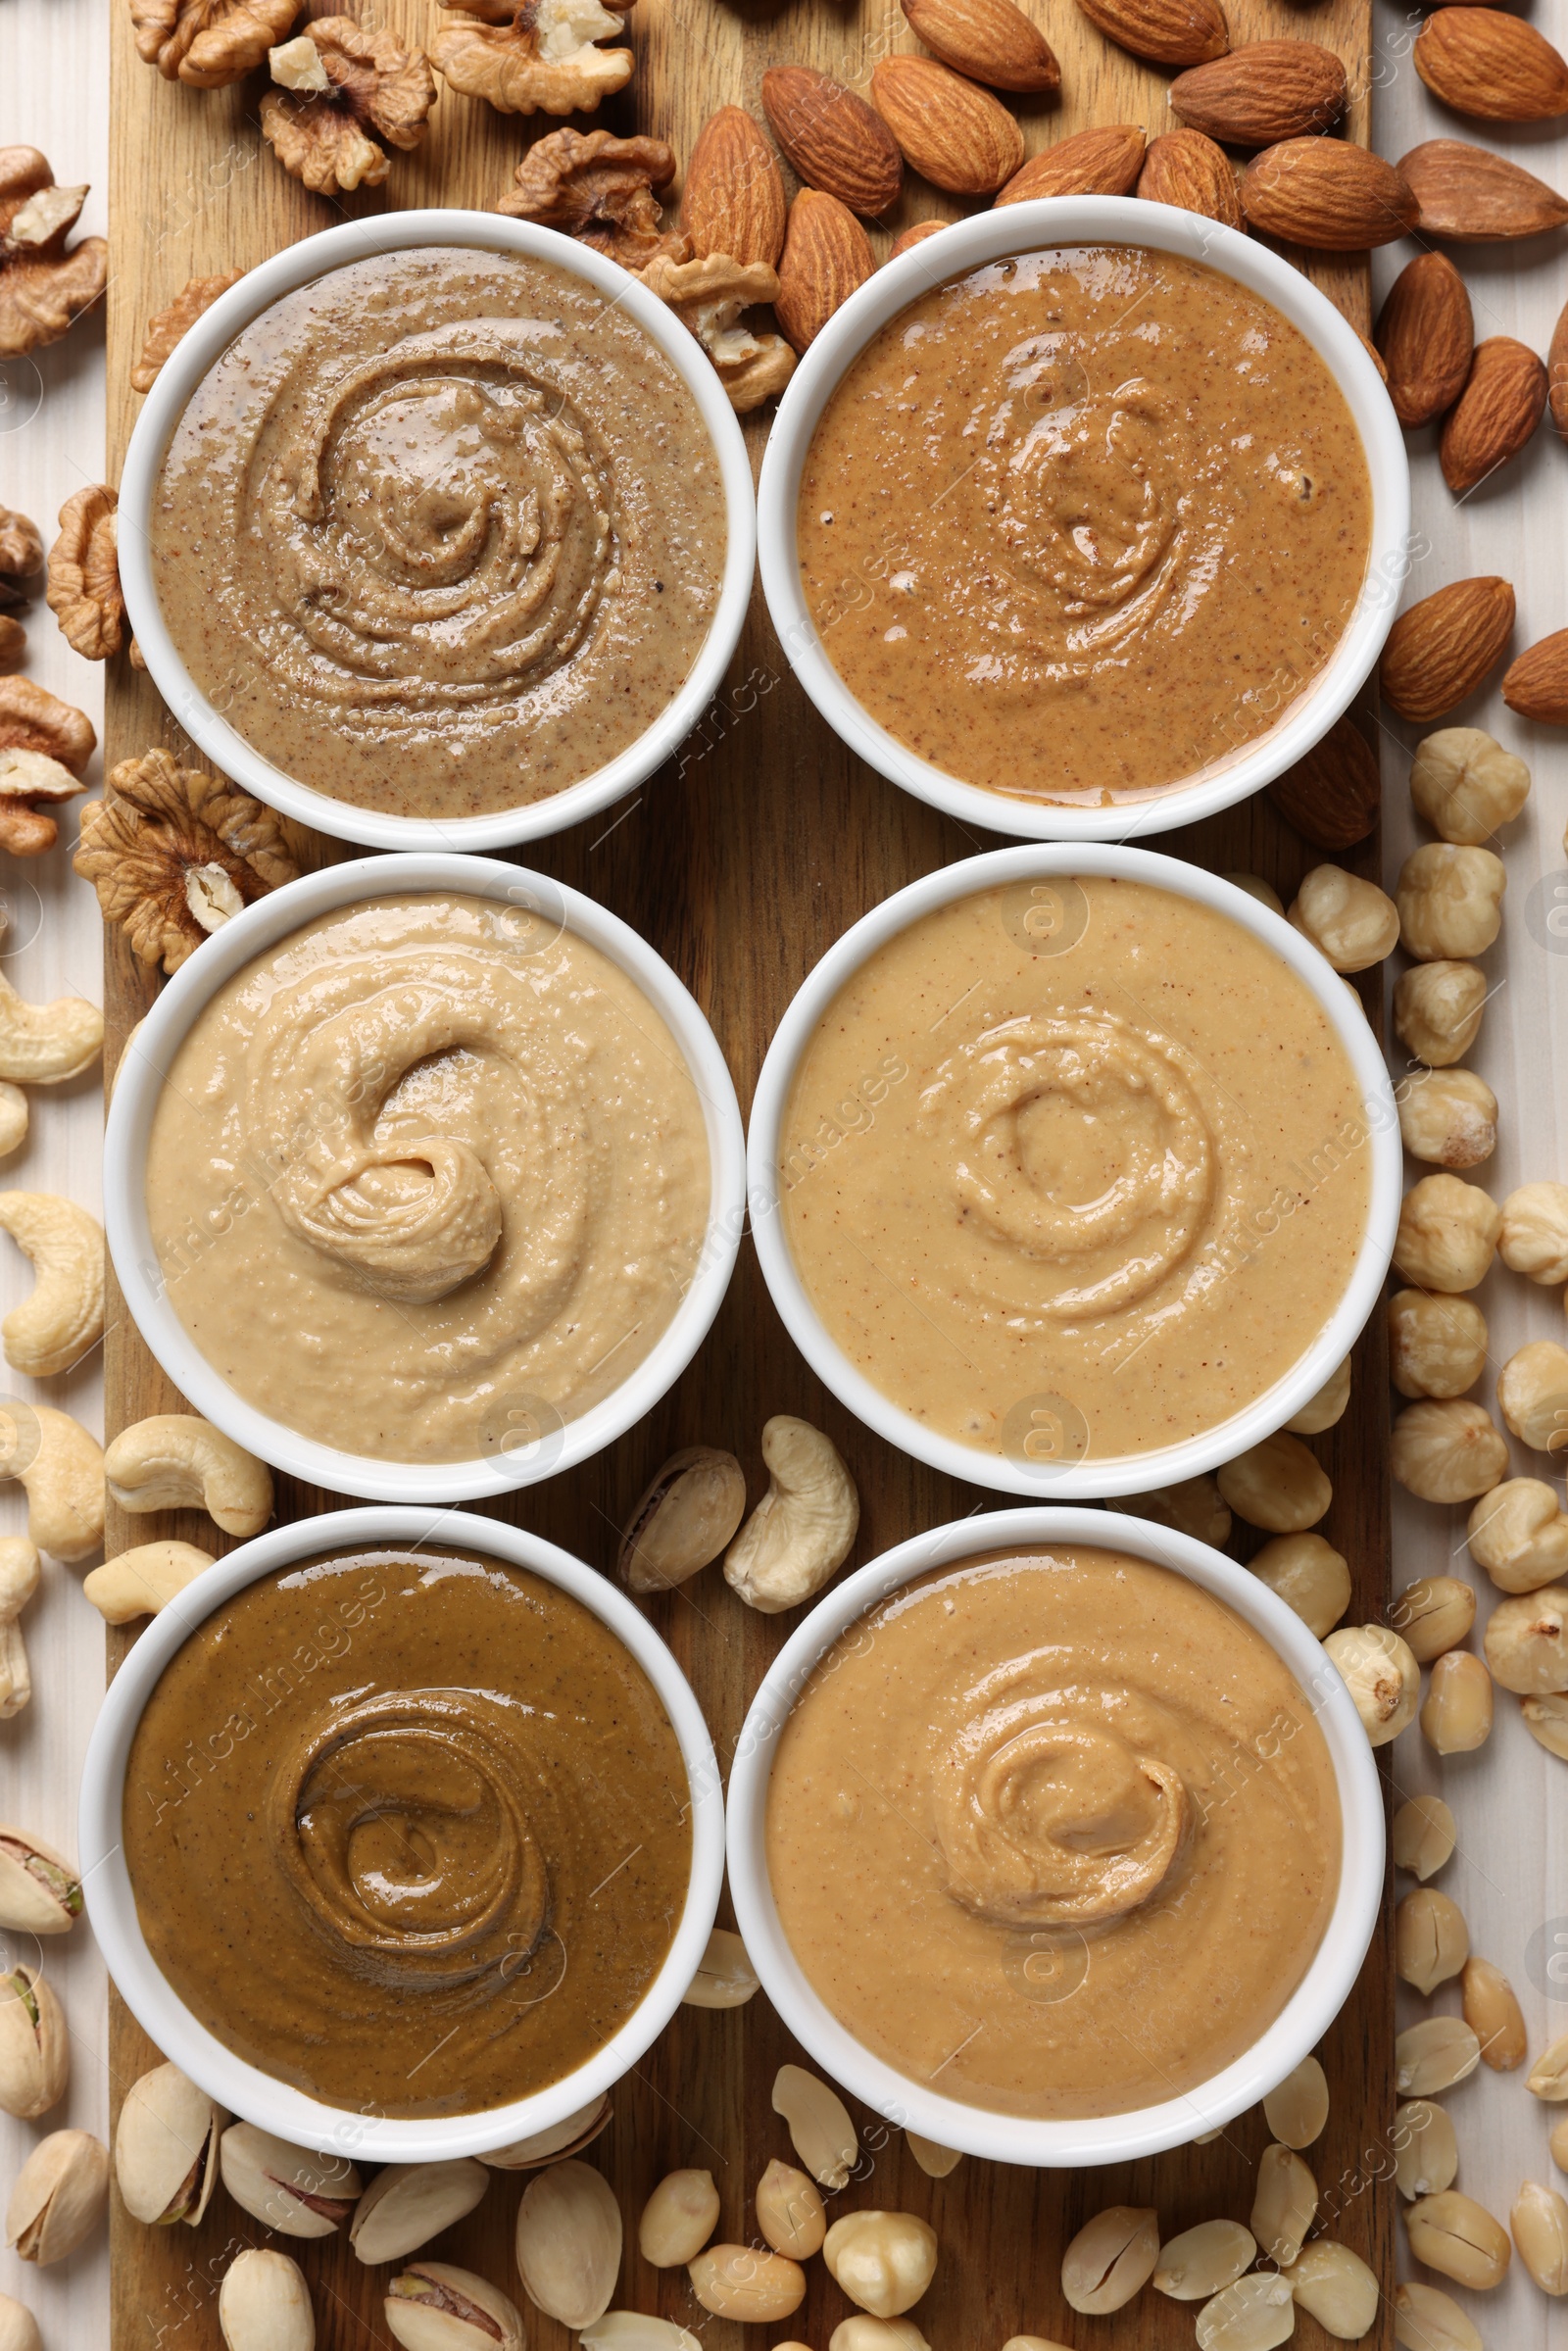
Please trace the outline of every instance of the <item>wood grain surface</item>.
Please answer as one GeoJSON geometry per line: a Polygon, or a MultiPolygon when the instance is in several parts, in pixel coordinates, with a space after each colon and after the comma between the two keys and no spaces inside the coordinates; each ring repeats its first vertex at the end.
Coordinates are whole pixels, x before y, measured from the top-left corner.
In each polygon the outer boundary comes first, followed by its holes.
{"type": "MultiPolygon", "coordinates": [[[[994,845],[899,792],[849,756],[795,686],[758,596],[727,686],[683,753],[622,806],[529,852],[526,861],[593,895],[636,927],[677,969],[712,1020],[746,1110],[762,1053],[789,997],[833,939],[891,891],[946,862],[994,845]]],[[[117,474],[138,404],[126,381],[148,318],[192,275],[252,265],[313,230],[392,206],[493,205],[528,142],[555,123],[507,118],[443,90],[423,148],[395,160],[387,189],[334,203],[313,197],[283,174],[255,129],[259,79],[209,94],[167,83],[135,58],[126,7],[114,9],[109,479],[117,474]]],[[[1193,2343],[1194,2309],[1148,2291],[1112,2321],[1074,2317],[1060,2297],[1059,2253],[1080,2223],[1106,2202],[1156,2205],[1164,2235],[1220,2212],[1246,2220],[1266,2127],[1257,2111],[1207,2145],[1108,2172],[1039,2174],[967,2160],[942,2183],[919,2172],[898,2132],[857,2108],[866,2154],[840,2206],[903,2207],[929,2218],[943,2245],[937,2281],[914,2316],[937,2351],[995,2351],[1015,2330],[1135,2351],[1193,2343]]],[[[823,1391],[782,1334],[747,1245],[710,1341],[662,1407],[598,1461],[492,1509],[609,1570],[624,1517],[653,1468],[675,1446],[701,1441],[733,1447],[760,1492],[760,1429],[770,1412],[798,1412],[830,1431],[854,1469],[864,1505],[854,1564],[942,1521],[1006,1505],[1006,1498],[938,1477],[877,1442],[823,1391]]],[[[761,1998],[731,2014],[684,2010],[616,2094],[614,2123],[591,2152],[623,2202],[629,2250],[614,2303],[677,2318],[721,2351],[763,2338],[702,2312],[682,2272],[656,2273],[635,2253],[635,2217],[656,2180],[676,2165],[710,2168],[722,2195],[721,2238],[755,2240],[749,2196],[771,2155],[790,2153],[768,2094],[778,2063],[801,2053],[761,1998]]],[[[722,102],[751,105],[769,64],[808,61],[862,88],[879,55],[918,49],[890,0],[641,0],[631,21],[635,80],[596,121],[666,136],[684,158],[704,118],[722,102]]],[[[1386,1932],[1323,2051],[1334,2096],[1329,2128],[1312,2156],[1329,2230],[1360,2251],[1393,2292],[1392,2192],[1379,2155],[1392,2114],[1392,1972],[1386,1932]]],[[[220,2190],[201,2229],[145,2229],[114,2208],[114,2351],[218,2345],[217,2287],[232,2253],[269,2236],[220,2190]]],[[[1326,1534],[1350,1559],[1353,1622],[1381,1615],[1389,1588],[1385,1377],[1379,1331],[1359,1350],[1353,1407],[1330,1436],[1312,1441],[1335,1481],[1326,1534]]],[[[728,1757],[751,1692],[793,1623],[746,1611],[713,1570],[651,1606],[728,1757]]],[[[1061,102],[1016,101],[1030,152],[1096,121],[1169,127],[1162,76],[1110,46],[1066,0],[1030,0],[1064,66],[1061,102]]],[[[1213,868],[1263,873],[1287,899],[1316,856],[1260,800],[1156,845],[1213,868]]],[[[390,2342],[380,2309],[388,2274],[365,2269],[337,2239],[290,2244],[312,2281],[321,2351],[390,2342]]],[[[1367,0],[1302,8],[1235,0],[1235,39],[1297,31],[1338,47],[1351,73],[1350,135],[1367,138],[1367,0]]],[[[107,1434],[152,1411],[183,1408],[115,1300],[106,1359],[107,1434]]],[[[107,761],[162,744],[197,759],[148,681],[122,661],[108,680],[107,761]]],[[[479,2211],[433,2249],[518,2292],[510,2243],[521,2180],[500,2174],[479,2211]]],[[[116,933],[105,944],[110,1066],[156,985],[116,933]]],[[[766,2337],[797,2336],[820,2350],[849,2307],[817,2260],[804,2309],[766,2337]]],[[[215,1546],[215,1529],[196,1514],[128,1519],[111,1507],[108,1552],[168,1533],[215,1546]]],[[[1359,260],[1298,256],[1364,330],[1368,282],[1359,260]]],[[[117,2001],[111,2053],[118,2096],[158,2055],[117,2001]]],[[[426,42],[440,20],[428,0],[381,0],[358,13],[426,42]]],[[[911,177],[875,245],[921,216],[956,217],[959,206],[911,177]]],[[[292,1519],[340,1500],[283,1480],[277,1513],[292,1519]]],[[[530,2345],[561,2351],[570,2334],[528,2311],[530,2345]]],[[[755,461],[765,441],[767,412],[747,423],[755,461]]],[[[1376,839],[1347,860],[1377,873],[1376,839]]],[[[1371,2342],[1392,2342],[1387,2304],[1371,2342]]],[[[1304,2316],[1297,2340],[1328,2341],[1304,2316]]],[[[127,1637],[110,1634],[111,1671],[127,1637]]]]}

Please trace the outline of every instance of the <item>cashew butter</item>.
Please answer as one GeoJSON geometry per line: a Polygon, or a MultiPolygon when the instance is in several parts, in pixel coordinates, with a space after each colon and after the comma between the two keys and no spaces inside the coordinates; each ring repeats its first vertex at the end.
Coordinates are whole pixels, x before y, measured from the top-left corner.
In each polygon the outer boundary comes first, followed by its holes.
{"type": "Polygon", "coordinates": [[[1180,2096],[1238,2059],[1284,2010],[1320,1945],[1338,1890],[1342,1838],[1335,1774],[1308,1696],[1268,1643],[1220,1600],[1172,1572],[1106,1547],[984,1555],[919,1578],[848,1630],[808,1680],[782,1729],[765,1807],[766,1865],[784,1933],[814,1989],[855,2038],[909,2078],[968,2103],[1034,2119],[1109,2115],[1180,2096]]]}
{"type": "Polygon", "coordinates": [[[457,1461],[537,1447],[617,1387],[665,1332],[699,1261],[710,1203],[710,1155],[701,1101],[680,1048],[639,986],[596,948],[522,905],[437,894],[373,900],[321,916],[235,974],[197,1015],[166,1073],[145,1162],[147,1214],[169,1301],[213,1368],[261,1412],[342,1450],[403,1461],[457,1461]]]}
{"type": "Polygon", "coordinates": [[[786,1103],[779,1173],[787,1246],[815,1311],[844,1355],[890,1400],[940,1435],[1032,1467],[1149,1452],[1214,1428],[1265,1394],[1300,1358],[1343,1298],[1363,1241],[1370,1198],[1370,1120],[1350,1059],[1316,998],[1278,954],[1229,915],[1145,882],[1090,875],[983,889],[924,914],[872,953],[840,991],[804,1049],[786,1103]]]}
{"type": "Polygon", "coordinates": [[[918,299],[887,324],[851,366],[818,423],[805,462],[797,510],[803,591],[824,652],[854,698],[907,750],[963,781],[1017,798],[1093,805],[1142,799],[1224,765],[1276,725],[1332,657],[1365,584],[1372,495],[1363,446],[1336,379],[1303,335],[1259,295],[1199,264],[1131,245],[1050,249],[991,263],[918,299]]]}

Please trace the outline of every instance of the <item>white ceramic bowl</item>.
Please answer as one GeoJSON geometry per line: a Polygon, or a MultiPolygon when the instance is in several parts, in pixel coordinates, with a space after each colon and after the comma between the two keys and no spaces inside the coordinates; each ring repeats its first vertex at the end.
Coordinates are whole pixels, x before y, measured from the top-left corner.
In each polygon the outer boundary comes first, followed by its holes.
{"type": "Polygon", "coordinates": [[[823,717],[851,750],[883,775],[967,824],[1032,839],[1087,841],[1136,839],[1193,822],[1249,796],[1299,759],[1346,710],[1381,653],[1409,565],[1409,474],[1402,433],[1375,367],[1351,326],[1303,274],[1260,243],[1201,216],[1133,198],[1076,197],[1034,201],[971,216],[883,267],[851,297],[814,340],[781,398],[762,465],[758,496],[761,581],[772,621],[798,678],[823,717]],[[1280,724],[1194,781],[1137,803],[1104,807],[1054,806],[998,794],[952,775],[909,751],[850,693],[824,652],[802,590],[796,522],[800,478],[817,420],[852,364],[882,327],[922,295],[947,280],[1008,255],[1087,243],[1137,245],[1203,264],[1266,300],[1302,333],[1329,368],[1347,401],[1365,449],[1373,499],[1367,578],[1352,616],[1323,670],[1280,724]]]}
{"type": "Polygon", "coordinates": [[[1281,1427],[1319,1390],[1352,1346],[1376,1305],[1390,1263],[1401,1198],[1402,1152],[1396,1110],[1381,1052],[1358,1004],[1316,948],[1247,892],[1193,865],[1149,851],[1090,843],[1076,846],[1022,846],[947,865],[886,900],[845,933],[809,973],[779,1024],[757,1082],[748,1140],[748,1186],[753,1235],[766,1286],[792,1339],[824,1383],[862,1422],[899,1448],[955,1477],[1015,1494],[1073,1500],[1146,1492],[1210,1470],[1281,1427]],[[1308,1349],[1271,1389],[1227,1421],[1181,1443],[1140,1454],[1031,1462],[971,1446],[934,1431],[889,1399],[851,1362],[825,1328],[795,1266],[779,1209],[780,1138],[798,1063],[832,1000],[856,970],[897,934],[935,908],[1002,883],[1066,879],[1078,874],[1115,876],[1171,892],[1223,913],[1258,938],[1294,970],[1319,1004],[1348,1055],[1358,1084],[1371,1174],[1368,1225],[1346,1293],[1308,1349]]]}
{"type": "Polygon", "coordinates": [[[750,463],[740,427],[707,353],[668,308],[615,263],[558,231],[487,213],[430,209],[389,213],[332,227],[288,246],[241,277],[182,337],[146,398],[125,454],[120,495],[120,568],[127,614],[153,681],[182,729],[219,768],[258,798],[316,830],[376,848],[486,851],[554,834],[606,808],[650,775],[677,748],[720,685],[745,620],[755,563],[756,510],[750,463]],[[159,470],[172,430],[198,383],[235,336],[281,297],[324,273],[372,257],[427,246],[463,246],[538,259],[583,280],[631,317],[666,357],[695,399],[714,450],[726,499],[728,542],[718,601],[707,639],[678,694],[650,728],[608,765],[552,797],[514,809],[451,819],[402,817],[354,807],[285,773],[251,746],[197,688],[170,636],[157,600],[148,550],[148,522],[159,470]]]}
{"type": "Polygon", "coordinates": [[[1045,2169],[1131,2161],[1191,2140],[1259,2102],[1319,2043],[1352,1989],[1379,1916],[1385,1874],[1385,1828],[1380,1782],[1366,1735],[1341,1678],[1306,1626],[1257,1578],[1202,1543],[1146,1521],[1091,1510],[1037,1507],[967,1518],[903,1543],[836,1586],[799,1625],[764,1678],[743,1726],[728,1783],[727,1866],[738,1927],[766,1993],[790,2033],[831,2077],[891,2123],[974,2156],[1045,2169]],[[935,1569],[988,1552],[1075,1543],[1112,1547],[1178,1572],[1224,1602],[1270,1644],[1309,1696],[1332,1762],[1342,1810],[1343,1853],[1338,1896],[1318,1951],[1281,2014],[1247,2053],[1198,2088],[1152,2107],[1097,2118],[1039,2122],[947,2097],[902,2074],[856,2039],[827,2008],[798,1962],[779,1920],[765,1860],[765,1806],[776,1739],[807,1679],[842,1633],[895,1591],[935,1569]]]}
{"type": "Polygon", "coordinates": [[[536,1535],[469,1514],[376,1507],[322,1515],[294,1523],[247,1543],[201,1575],[152,1621],[115,1675],[95,1725],[82,1770],[78,1848],[87,1911],[112,1980],[154,2044],[227,2111],[300,2145],[375,2163],[440,2160],[476,2155],[549,2129],[608,2090],[630,2070],[669,2021],[697,1970],[714,1920],[723,1876],[723,1803],[713,1748],[700,1706],[668,1648],[628,1598],[606,1578],[536,1535]],[[647,1675],[676,1734],[691,1790],[692,1865],[686,1899],[668,1956],[638,2007],[608,2043],[571,2075],[529,2097],[470,2115],[400,2120],[332,2107],[254,2067],[219,2040],[192,2015],[156,1965],[141,1932],[122,1841],[124,1778],[134,1731],[161,1673],[192,1631],[238,1592],[268,1573],[343,1544],[416,1546],[425,1543],[483,1554],[528,1570],[574,1597],[617,1637],[647,1675]]]}
{"type": "Polygon", "coordinates": [[[687,1366],[712,1322],[726,1292],[745,1220],[743,1137],[738,1103],[723,1055],[701,1009],[669,967],[631,927],[577,892],[516,865],[466,855],[412,854],[355,859],[307,875],[258,901],[220,930],[172,976],[127,1048],[117,1073],[104,1146],[105,1225],[116,1273],[132,1318],[155,1356],[190,1404],[251,1452],[307,1483],[334,1492],[394,1503],[449,1502],[499,1494],[534,1484],[602,1450],[653,1408],[687,1366]],[[197,1017],[222,985],[249,962],[320,915],[367,900],[431,891],[459,892],[524,908],[591,943],[632,979],[662,1016],[683,1053],[705,1112],[711,1184],[707,1230],[694,1276],[666,1331],[621,1385],[586,1412],[564,1423],[523,1396],[495,1451],[469,1461],[402,1463],[339,1450],[264,1414],[235,1392],[200,1351],[171,1305],[153,1243],[145,1202],[145,1153],[165,1073],[197,1017]]]}

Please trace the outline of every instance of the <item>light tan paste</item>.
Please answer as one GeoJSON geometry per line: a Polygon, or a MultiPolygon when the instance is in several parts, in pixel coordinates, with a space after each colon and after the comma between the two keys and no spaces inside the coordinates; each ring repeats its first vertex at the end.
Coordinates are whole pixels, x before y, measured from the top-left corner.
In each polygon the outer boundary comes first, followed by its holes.
{"type": "Polygon", "coordinates": [[[1364,583],[1370,541],[1371,491],[1363,448],[1343,394],[1306,339],[1264,300],[1205,267],[1135,246],[1050,249],[990,264],[920,298],[884,327],[849,370],[818,424],[803,471],[797,517],[803,589],[826,654],[852,694],[900,742],[950,774],[1001,793],[1065,803],[1136,800],[1223,764],[1275,725],[1333,655],[1364,583]]]}
{"type": "Polygon", "coordinates": [[[541,1442],[619,1386],[666,1329],[697,1264],[710,1205],[710,1159],[702,1105],[681,1050],[642,991],[596,948],[526,909],[461,896],[384,898],[321,917],[237,973],[197,1017],[169,1069],[154,1117],[146,1167],[148,1214],[170,1302],[211,1365],[257,1409],[334,1447],[395,1460],[461,1460],[541,1442]]]}
{"type": "Polygon", "coordinates": [[[1173,1573],[1107,1548],[985,1556],[924,1577],[851,1627],[815,1671],[783,1728],[769,1785],[765,1830],[768,1872],[785,1933],[810,1984],[849,2032],[901,2073],[949,2096],[1014,2115],[1055,2119],[1115,2114],[1190,2092],[1245,2052],[1283,2010],[1318,1949],[1337,1894],[1342,1845],[1334,1771],[1307,1695],[1266,1642],[1222,1603],[1173,1573]]]}
{"type": "Polygon", "coordinates": [[[985,890],[919,918],[870,956],[834,1000],[804,1053],[786,1107],[780,1174],[787,1244],[815,1309],[842,1351],[888,1398],[940,1434],[1049,1471],[1055,1461],[1141,1453],[1213,1429],[1269,1390],[1306,1350],[1345,1293],[1366,1228],[1370,1132],[1351,1062],[1315,999],[1279,955],[1227,916],[1144,883],[1087,877],[985,890]]]}

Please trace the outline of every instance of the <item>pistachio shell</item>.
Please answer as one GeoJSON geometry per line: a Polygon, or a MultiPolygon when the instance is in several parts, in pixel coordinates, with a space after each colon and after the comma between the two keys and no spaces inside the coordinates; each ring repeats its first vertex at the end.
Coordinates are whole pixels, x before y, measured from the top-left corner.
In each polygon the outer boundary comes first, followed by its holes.
{"type": "Polygon", "coordinates": [[[524,2351],[525,2332],[520,2314],[510,2298],[473,2273],[442,2263],[423,2261],[413,2264],[393,2279],[383,2308],[388,2329],[405,2351],[524,2351]]]}
{"type": "Polygon", "coordinates": [[[343,2158],[301,2149],[247,2123],[236,2123],[222,2132],[219,2151],[222,2180],[229,2194],[245,2211],[279,2232],[299,2239],[332,2236],[344,2220],[351,2218],[365,2190],[357,2169],[343,2158]]]}
{"type": "Polygon", "coordinates": [[[0,2351],[42,2351],[42,2339],[31,2312],[9,2296],[0,2295],[0,2351]]]}
{"type": "Polygon", "coordinates": [[[485,2167],[473,2159],[386,2167],[359,2200],[350,2230],[350,2242],[359,2259],[369,2266],[402,2259],[467,2215],[481,2201],[490,2183],[485,2167]]]}
{"type": "Polygon", "coordinates": [[[238,2255],[223,2278],[218,2304],[219,2324],[228,2351],[314,2351],[316,2330],[313,2307],[304,2276],[291,2258],[271,2250],[247,2249],[238,2255]]]}
{"type": "Polygon", "coordinates": [[[492,2169],[524,2170],[538,2168],[575,2153],[595,2139],[611,2121],[614,2110],[608,2094],[590,2102],[548,2129],[482,2154],[480,2160],[492,2169]]]}
{"type": "Polygon", "coordinates": [[[525,2189],[516,2218],[514,2245],[517,2268],[528,2299],[541,2311],[579,2330],[604,2316],[612,2299],[621,2261],[622,2222],[618,2205],[602,2174],[585,2164],[569,2159],[538,2174],[525,2189]]]}
{"type": "Polygon", "coordinates": [[[116,2175],[123,2202],[133,2218],[148,2224],[169,2225],[181,2220],[194,2227],[203,2218],[219,2175],[219,2141],[227,2118],[221,2109],[175,2066],[167,2062],[139,2079],[127,2094],[121,2112],[114,2149],[116,2175]]]}
{"type": "Polygon", "coordinates": [[[22,2120],[34,2120],[55,2105],[66,2090],[70,2071],[70,2039],[64,2017],[50,1984],[33,1968],[23,1965],[0,1977],[0,2109],[22,2120]]]}
{"type": "Polygon", "coordinates": [[[39,1838],[14,1827],[0,1826],[0,1928],[39,1935],[50,1935],[68,1932],[82,1909],[81,1889],[74,1865],[39,1838]]]}
{"type": "Polygon", "coordinates": [[[633,1591],[644,1593],[675,1588],[719,1556],[728,1547],[746,1510],[746,1479],[738,1459],[728,1451],[700,1445],[680,1452],[664,1463],[639,1500],[623,1536],[617,1565],[621,1577],[633,1591]]]}
{"type": "Polygon", "coordinates": [[[35,2146],[15,2182],[7,2212],[7,2238],[21,2259],[45,2266],[68,2256],[86,2240],[102,2216],[107,2199],[110,2171],[109,2151],[92,2135],[76,2129],[52,2133],[35,2146]]]}

